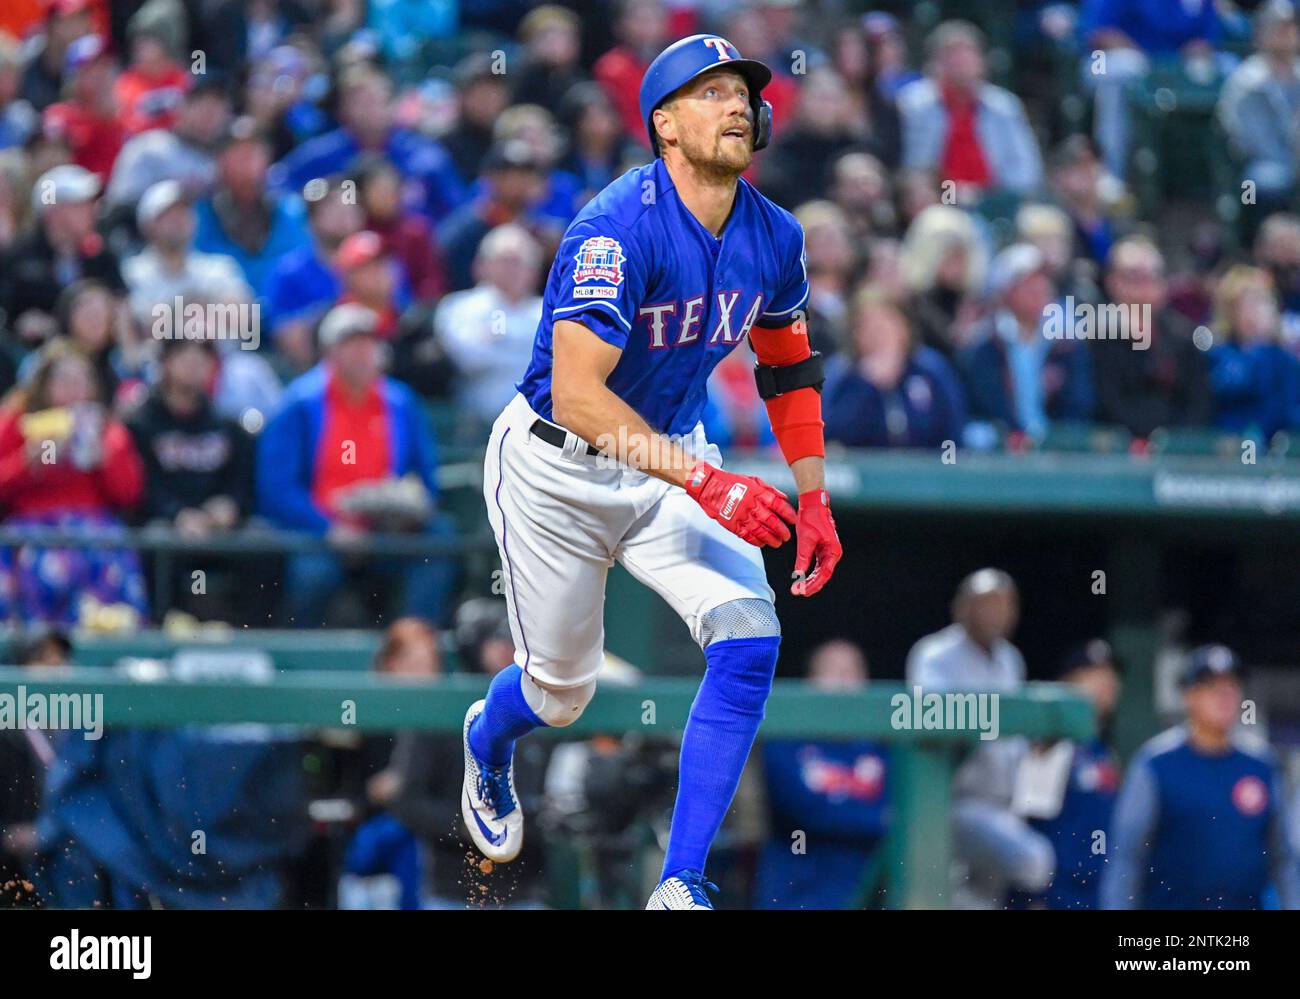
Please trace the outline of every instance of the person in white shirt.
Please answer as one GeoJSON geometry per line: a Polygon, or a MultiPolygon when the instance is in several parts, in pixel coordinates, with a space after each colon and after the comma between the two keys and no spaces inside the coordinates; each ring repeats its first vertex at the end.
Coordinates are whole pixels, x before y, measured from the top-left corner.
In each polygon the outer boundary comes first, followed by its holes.
{"type": "MultiPolygon", "coordinates": [[[[954,898],[960,906],[987,908],[1004,905],[1008,887],[1036,893],[1052,882],[1056,859],[1051,842],[1011,809],[1017,775],[1029,744],[1023,738],[1002,736],[990,742],[980,742],[962,763],[953,779],[953,837],[955,854],[966,870],[966,879],[955,887],[954,898]]],[[[984,568],[968,576],[960,583],[952,604],[953,624],[916,642],[909,654],[905,671],[909,691],[919,686],[923,692],[1015,693],[1025,682],[1026,668],[1021,652],[1008,640],[1017,623],[1019,611],[1018,589],[1010,576],[1001,570],[984,568]]]]}
{"type": "Polygon", "coordinates": [[[144,250],[123,262],[122,274],[128,290],[131,309],[136,320],[152,328],[158,305],[171,309],[177,297],[189,302],[252,303],[253,294],[237,262],[229,256],[199,252],[191,248],[195,225],[195,215],[181,184],[173,179],[154,184],[146,191],[137,206],[137,225],[147,242],[144,250]]]}
{"type": "Polygon", "coordinates": [[[461,376],[458,382],[458,400],[462,408],[487,427],[515,394],[515,384],[527,366],[542,311],[542,298],[536,294],[542,256],[538,242],[521,226],[507,223],[492,230],[481,243],[475,259],[476,287],[445,296],[435,315],[435,333],[461,376]]]}

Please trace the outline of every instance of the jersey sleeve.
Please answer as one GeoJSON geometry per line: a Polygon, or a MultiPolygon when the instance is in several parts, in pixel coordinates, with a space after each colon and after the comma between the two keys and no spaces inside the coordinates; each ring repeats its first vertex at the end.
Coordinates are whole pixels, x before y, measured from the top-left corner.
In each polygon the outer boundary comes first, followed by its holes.
{"type": "Polygon", "coordinates": [[[608,343],[620,348],[625,346],[647,285],[648,264],[626,230],[604,216],[575,223],[565,234],[556,257],[552,278],[551,319],[581,322],[608,343]]]}
{"type": "Polygon", "coordinates": [[[806,255],[802,226],[794,221],[794,233],[790,241],[784,280],[780,289],[773,297],[759,319],[758,325],[770,328],[777,328],[791,325],[799,318],[796,312],[805,306],[809,295],[806,255]]]}

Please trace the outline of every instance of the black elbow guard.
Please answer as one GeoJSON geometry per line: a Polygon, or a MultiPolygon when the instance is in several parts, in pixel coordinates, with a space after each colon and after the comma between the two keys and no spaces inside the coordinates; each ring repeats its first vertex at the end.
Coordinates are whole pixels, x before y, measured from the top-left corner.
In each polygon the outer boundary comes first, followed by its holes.
{"type": "Polygon", "coordinates": [[[760,397],[764,400],[768,400],[788,392],[807,387],[813,387],[820,393],[825,380],[823,358],[819,351],[813,351],[808,358],[788,365],[775,366],[759,364],[755,364],[755,376],[760,397]]]}

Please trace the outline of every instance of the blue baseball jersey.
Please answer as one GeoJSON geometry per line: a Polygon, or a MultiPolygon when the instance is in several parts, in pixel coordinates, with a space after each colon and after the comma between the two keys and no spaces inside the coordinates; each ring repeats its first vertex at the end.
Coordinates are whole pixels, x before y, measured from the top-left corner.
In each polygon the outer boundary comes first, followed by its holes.
{"type": "Polygon", "coordinates": [[[673,435],[689,433],[700,420],[707,401],[706,387],[711,371],[756,325],[777,328],[794,323],[809,294],[802,228],[791,214],[768,200],[741,177],[732,211],[719,238],[708,231],[682,202],[661,159],[621,175],[585,206],[566,231],[547,281],[542,312],[530,364],[518,387],[537,414],[550,419],[554,322],[573,319],[623,352],[605,384],[656,430],[673,435]]]}

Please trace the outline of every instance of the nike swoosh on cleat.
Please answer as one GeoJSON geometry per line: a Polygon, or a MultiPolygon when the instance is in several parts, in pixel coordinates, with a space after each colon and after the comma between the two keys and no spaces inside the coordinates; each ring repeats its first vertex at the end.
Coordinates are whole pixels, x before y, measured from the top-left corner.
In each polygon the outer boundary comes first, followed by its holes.
{"type": "Polygon", "coordinates": [[[507,830],[504,829],[499,833],[494,834],[479,816],[477,809],[471,808],[474,818],[479,828],[490,843],[494,846],[502,846],[507,836],[507,830]]]}

